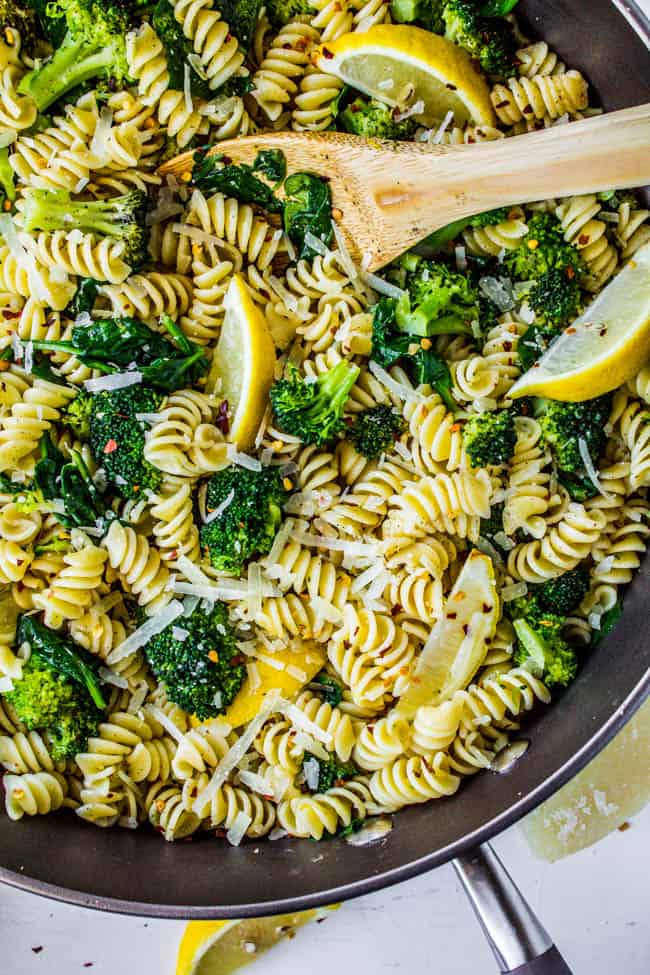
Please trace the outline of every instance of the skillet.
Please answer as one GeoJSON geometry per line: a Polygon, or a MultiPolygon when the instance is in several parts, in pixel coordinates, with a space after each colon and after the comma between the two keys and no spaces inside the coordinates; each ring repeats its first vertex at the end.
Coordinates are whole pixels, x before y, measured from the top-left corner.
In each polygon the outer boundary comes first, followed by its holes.
{"type": "MultiPolygon", "coordinates": [[[[12,823],[0,812],[0,880],[25,890],[88,907],[131,914],[183,918],[219,918],[288,912],[357,896],[407,879],[464,854],[501,831],[533,809],[579,771],[614,736],[650,691],[650,562],[647,558],[626,594],[624,616],[613,632],[589,654],[578,678],[549,708],[541,710],[524,728],[531,747],[507,774],[483,773],[466,782],[454,799],[404,810],[394,817],[394,828],[383,844],[352,848],[341,839],[315,844],[305,841],[250,842],[238,847],[205,839],[166,845],[153,831],[98,830],[66,813],[12,823]]],[[[522,0],[516,12],[528,34],[542,36],[569,65],[584,72],[607,111],[650,101],[650,22],[633,3],[621,0],[522,0]]]]}

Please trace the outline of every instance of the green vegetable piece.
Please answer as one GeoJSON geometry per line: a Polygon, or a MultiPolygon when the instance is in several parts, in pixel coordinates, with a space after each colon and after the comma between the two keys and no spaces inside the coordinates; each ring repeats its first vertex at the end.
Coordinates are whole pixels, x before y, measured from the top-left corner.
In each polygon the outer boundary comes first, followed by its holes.
{"type": "Polygon", "coordinates": [[[504,17],[510,13],[518,4],[519,0],[488,0],[480,10],[481,16],[490,18],[497,17],[504,17]]]}
{"type": "Polygon", "coordinates": [[[270,213],[282,213],[282,203],[275,195],[272,189],[255,175],[254,167],[245,164],[237,165],[224,162],[224,157],[220,154],[209,155],[210,147],[197,150],[194,154],[194,166],[192,174],[192,184],[205,193],[221,192],[242,202],[257,205],[270,213]]]}
{"type": "Polygon", "coordinates": [[[156,678],[164,684],[170,700],[202,720],[222,714],[235,697],[246,677],[245,659],[238,651],[236,640],[225,606],[218,603],[209,611],[198,608],[188,617],[168,626],[148,641],[143,650],[156,678]],[[180,628],[188,633],[183,640],[173,634],[180,628]]]}
{"type": "Polygon", "coordinates": [[[481,16],[472,0],[445,0],[442,11],[442,17],[444,24],[444,37],[463,48],[475,59],[479,62],[483,70],[494,77],[503,78],[509,77],[514,73],[517,42],[512,27],[507,21],[481,16]]]}
{"type": "Polygon", "coordinates": [[[330,442],[344,430],[342,415],[350,392],[359,374],[359,367],[343,360],[326,373],[319,375],[314,383],[302,378],[294,365],[289,371],[289,378],[277,381],[270,390],[270,398],[275,418],[285,432],[298,437],[304,444],[314,444],[322,446],[330,442]]]}
{"type": "Polygon", "coordinates": [[[272,25],[276,29],[283,26],[290,21],[300,16],[311,15],[316,13],[315,9],[310,5],[309,0],[270,0],[267,4],[267,14],[272,25]]]}
{"type": "Polygon", "coordinates": [[[9,151],[7,146],[0,148],[0,208],[1,210],[5,200],[14,201],[16,197],[16,192],[14,182],[14,174],[9,162],[9,151]]]}
{"type": "Polygon", "coordinates": [[[309,173],[294,173],[286,179],[284,186],[286,197],[284,208],[284,229],[296,248],[299,258],[312,259],[318,252],[305,242],[305,235],[309,233],[320,240],[327,248],[332,243],[333,235],[330,188],[326,181],[309,173]]]}
{"type": "Polygon", "coordinates": [[[162,473],[144,458],[145,432],[149,427],[137,418],[137,414],[157,412],[163,400],[162,393],[139,384],[121,389],[101,392],[91,397],[89,428],[90,445],[94,456],[104,469],[107,481],[125,498],[140,498],[145,490],[156,491],[162,479],[162,473]]]}
{"type": "Polygon", "coordinates": [[[15,710],[18,718],[30,731],[38,730],[46,736],[50,755],[54,761],[71,759],[80,752],[85,751],[89,737],[96,735],[103,714],[95,706],[85,687],[72,682],[47,665],[38,654],[33,653],[23,668],[21,679],[14,682],[13,690],[3,696],[15,710]]]}
{"type": "Polygon", "coordinates": [[[337,784],[353,777],[359,773],[359,770],[353,762],[343,762],[334,754],[325,760],[307,752],[306,759],[317,761],[319,769],[318,780],[316,787],[311,791],[315,793],[321,793],[325,792],[337,784]]]}
{"type": "Polygon", "coordinates": [[[507,464],[514,454],[516,439],[516,435],[513,411],[503,410],[498,412],[488,412],[474,415],[463,425],[463,446],[470,459],[472,467],[498,466],[507,464]]]}
{"type": "MultiPolygon", "coordinates": [[[[587,473],[580,449],[580,441],[584,442],[592,462],[596,466],[607,437],[605,429],[611,411],[612,395],[606,394],[595,399],[574,403],[566,403],[538,398],[534,400],[535,414],[539,421],[544,439],[551,449],[555,462],[561,473],[584,479],[587,473]]],[[[592,484],[592,491],[597,492],[592,484]]]]}
{"type": "Polygon", "coordinates": [[[428,261],[412,253],[402,256],[388,272],[389,279],[405,291],[397,301],[395,308],[395,320],[398,328],[411,335],[426,337],[439,334],[472,334],[471,322],[479,318],[478,292],[468,277],[442,263],[428,261]]]}
{"type": "Polygon", "coordinates": [[[106,200],[74,201],[66,190],[29,189],[24,192],[25,206],[23,212],[24,229],[29,231],[38,230],[52,231],[78,229],[90,233],[113,237],[122,241],[124,245],[123,259],[133,268],[138,268],[149,260],[148,246],[149,232],[146,222],[147,196],[143,191],[133,190],[123,195],[106,200]]]}
{"type": "Polygon", "coordinates": [[[200,543],[214,567],[220,570],[239,574],[244,566],[253,556],[264,555],[269,552],[282,519],[282,506],[287,496],[277,468],[266,467],[261,471],[252,471],[235,465],[214,473],[208,483],[205,503],[208,514],[218,509],[218,515],[205,523],[200,530],[200,543]]]}
{"type": "Polygon", "coordinates": [[[394,444],[395,440],[404,428],[404,422],[401,416],[390,406],[381,404],[356,414],[354,422],[348,429],[347,435],[358,452],[370,459],[374,459],[394,444]]]}
{"type": "Polygon", "coordinates": [[[309,686],[324,699],[323,700],[332,707],[337,707],[343,698],[343,687],[341,683],[323,671],[317,675],[309,686]]]}
{"type": "Polygon", "coordinates": [[[75,319],[83,313],[91,313],[95,304],[98,288],[98,282],[91,278],[81,278],[76,291],[65,312],[68,317],[75,319]]]}
{"type": "Polygon", "coordinates": [[[408,140],[412,138],[418,125],[414,117],[410,117],[398,121],[393,118],[393,110],[379,101],[367,100],[359,96],[346,107],[340,114],[339,119],[342,126],[346,131],[368,139],[379,139],[408,140]]]}
{"type": "Polygon", "coordinates": [[[248,51],[251,46],[260,9],[262,5],[262,0],[216,0],[215,6],[220,12],[224,21],[228,24],[230,31],[237,39],[244,50],[248,51]]]}
{"type": "Polygon", "coordinates": [[[581,565],[574,569],[566,572],[557,578],[548,580],[536,589],[536,593],[540,606],[549,612],[564,616],[568,615],[577,608],[588,591],[590,586],[590,579],[588,570],[581,565]]]}
{"type": "Polygon", "coordinates": [[[275,183],[276,187],[285,180],[287,168],[286,159],[283,152],[277,149],[271,149],[269,150],[262,150],[258,153],[253,165],[253,170],[262,173],[275,183]]]}
{"type": "Polygon", "coordinates": [[[598,645],[613,629],[623,615],[623,602],[619,600],[615,605],[608,610],[601,616],[600,623],[600,629],[593,632],[592,637],[592,645],[598,645]]]}
{"type": "Polygon", "coordinates": [[[90,654],[71,640],[66,640],[59,634],[38,621],[36,616],[21,616],[17,632],[17,640],[19,644],[25,642],[29,643],[32,652],[53,670],[85,688],[96,706],[102,710],[106,707],[97,673],[98,665],[97,660],[90,654]]]}
{"type": "Polygon", "coordinates": [[[67,93],[93,79],[101,78],[110,79],[119,87],[128,82],[129,68],[125,45],[125,38],[132,24],[132,11],[129,4],[113,0],[52,0],[46,6],[42,23],[54,46],[53,56],[26,74],[19,83],[19,93],[31,95],[40,113],[67,93]],[[61,40],[64,24],[66,32],[61,40]]]}

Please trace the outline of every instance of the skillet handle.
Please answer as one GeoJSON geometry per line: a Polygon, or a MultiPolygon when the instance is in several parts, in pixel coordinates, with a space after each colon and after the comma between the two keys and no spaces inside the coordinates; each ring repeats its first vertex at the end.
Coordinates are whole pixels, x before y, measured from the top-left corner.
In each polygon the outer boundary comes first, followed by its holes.
{"type": "Polygon", "coordinates": [[[571,975],[571,971],[541,923],[519,890],[489,843],[485,843],[456,858],[453,863],[460,880],[503,975],[571,975]]]}

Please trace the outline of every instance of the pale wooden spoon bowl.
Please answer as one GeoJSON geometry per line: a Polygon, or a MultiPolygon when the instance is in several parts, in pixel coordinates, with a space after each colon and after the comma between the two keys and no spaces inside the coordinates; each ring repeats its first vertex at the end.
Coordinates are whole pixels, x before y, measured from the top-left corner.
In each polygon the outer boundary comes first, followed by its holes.
{"type": "MultiPolygon", "coordinates": [[[[286,156],[288,173],[306,171],[328,178],[336,219],[352,257],[370,270],[380,268],[433,231],[458,219],[498,207],[552,198],[640,186],[650,184],[650,103],[508,139],[460,146],[432,146],[421,143],[372,141],[341,133],[264,132],[254,136],[224,141],[212,147],[211,154],[223,154],[236,163],[251,163],[261,149],[281,149],[286,156]]],[[[162,165],[160,173],[180,176],[193,168],[193,152],[187,152],[162,165]]]]}

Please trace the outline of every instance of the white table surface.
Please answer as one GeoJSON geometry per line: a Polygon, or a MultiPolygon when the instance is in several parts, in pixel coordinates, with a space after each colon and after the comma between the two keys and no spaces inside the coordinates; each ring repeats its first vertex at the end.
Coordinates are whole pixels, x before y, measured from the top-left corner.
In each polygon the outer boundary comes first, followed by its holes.
{"type": "MultiPolygon", "coordinates": [[[[330,975],[334,971],[359,975],[400,972],[410,975],[491,975],[497,969],[450,865],[418,878],[348,903],[321,924],[305,927],[294,941],[280,946],[247,971],[268,975],[330,975]]],[[[622,832],[614,832],[591,848],[551,865],[534,858],[516,825],[494,841],[494,845],[577,975],[647,975],[650,971],[650,805],[622,832]]],[[[110,915],[71,907],[0,885],[0,975],[172,975],[184,921],[159,921],[110,915]]],[[[650,0],[637,1],[650,15],[650,0]]]]}

